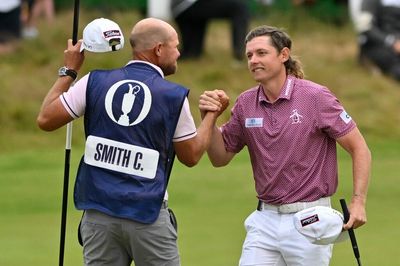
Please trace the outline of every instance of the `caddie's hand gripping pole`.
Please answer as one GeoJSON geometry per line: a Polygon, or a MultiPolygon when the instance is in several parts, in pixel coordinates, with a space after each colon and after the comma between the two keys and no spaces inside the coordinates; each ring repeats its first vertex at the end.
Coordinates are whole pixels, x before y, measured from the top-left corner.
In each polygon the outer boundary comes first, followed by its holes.
{"type": "MultiPolygon", "coordinates": [[[[63,193],[62,204],[61,226],[60,235],[60,241],[59,262],[59,266],[64,266],[64,254],[65,244],[66,224],[67,214],[68,192],[69,181],[70,159],[71,150],[72,130],[72,122],[67,123],[66,138],[65,156],[64,171],[63,193]]],[[[72,35],[72,41],[74,45],[77,43],[78,28],[79,22],[79,0],[74,0],[73,28],[72,35]]]]}
{"type": "MultiPolygon", "coordinates": [[[[359,250],[355,235],[353,228],[349,228],[348,231],[352,246],[353,251],[358,264],[358,266],[361,266],[361,262],[359,250]]],[[[349,212],[346,204],[345,199],[340,199],[340,203],[343,211],[344,218],[344,222],[347,223],[350,217],[350,213],[349,212]]]]}

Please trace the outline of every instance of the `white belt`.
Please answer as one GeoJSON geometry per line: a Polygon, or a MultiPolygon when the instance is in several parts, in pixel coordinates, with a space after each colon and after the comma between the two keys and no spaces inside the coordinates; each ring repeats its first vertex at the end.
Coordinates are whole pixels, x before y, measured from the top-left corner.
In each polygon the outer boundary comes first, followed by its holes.
{"type": "Polygon", "coordinates": [[[309,208],[317,206],[320,206],[331,207],[331,204],[330,197],[325,197],[311,202],[297,202],[288,204],[276,205],[268,204],[264,202],[260,201],[257,209],[260,211],[265,210],[270,210],[285,214],[294,213],[309,208]]]}

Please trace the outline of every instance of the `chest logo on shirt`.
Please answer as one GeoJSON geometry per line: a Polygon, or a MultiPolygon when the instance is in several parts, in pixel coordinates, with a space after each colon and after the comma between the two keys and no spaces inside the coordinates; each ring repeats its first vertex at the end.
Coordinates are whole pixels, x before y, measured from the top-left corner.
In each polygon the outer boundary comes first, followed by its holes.
{"type": "Polygon", "coordinates": [[[302,123],[302,118],[304,117],[300,114],[299,113],[297,109],[294,109],[292,112],[291,116],[290,114],[290,119],[292,120],[292,124],[297,124],[302,123]]]}
{"type": "Polygon", "coordinates": [[[141,122],[148,114],[150,110],[152,100],[151,93],[147,85],[139,81],[133,80],[122,80],[111,86],[106,95],[105,100],[105,108],[108,115],[115,123],[124,126],[133,126],[141,122]]]}
{"type": "Polygon", "coordinates": [[[263,118],[246,118],[245,122],[245,126],[246,128],[263,127],[263,118]]]}

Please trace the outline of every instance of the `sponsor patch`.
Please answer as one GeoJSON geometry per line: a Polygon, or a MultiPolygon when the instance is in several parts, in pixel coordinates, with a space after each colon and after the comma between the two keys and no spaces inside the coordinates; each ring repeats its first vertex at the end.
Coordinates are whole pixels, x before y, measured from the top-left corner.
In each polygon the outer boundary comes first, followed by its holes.
{"type": "Polygon", "coordinates": [[[305,218],[300,221],[302,226],[303,227],[304,227],[319,221],[319,218],[317,214],[316,214],[314,215],[313,215],[309,217],[305,218]]]}
{"type": "Polygon", "coordinates": [[[245,123],[245,127],[248,128],[259,127],[263,127],[263,118],[246,118],[245,123]]]}
{"type": "Polygon", "coordinates": [[[352,120],[351,116],[349,116],[345,110],[340,114],[340,118],[347,124],[352,120]]]}

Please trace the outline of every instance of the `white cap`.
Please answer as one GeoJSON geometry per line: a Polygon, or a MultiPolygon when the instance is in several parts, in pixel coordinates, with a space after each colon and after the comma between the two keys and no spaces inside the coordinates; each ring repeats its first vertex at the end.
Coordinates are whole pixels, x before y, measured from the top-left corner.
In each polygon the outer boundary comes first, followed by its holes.
{"type": "Polygon", "coordinates": [[[89,23],[83,30],[83,42],[81,46],[81,51],[86,50],[92,52],[99,53],[119,50],[123,48],[124,44],[124,37],[122,32],[118,24],[108,19],[102,18],[98,18],[89,23]]]}
{"type": "Polygon", "coordinates": [[[343,226],[344,222],[343,215],[336,210],[329,207],[319,206],[309,208],[298,212],[295,214],[293,219],[294,225],[298,232],[305,236],[310,242],[314,244],[323,245],[335,243],[340,242],[345,240],[349,238],[347,231],[343,231],[343,226]]]}

